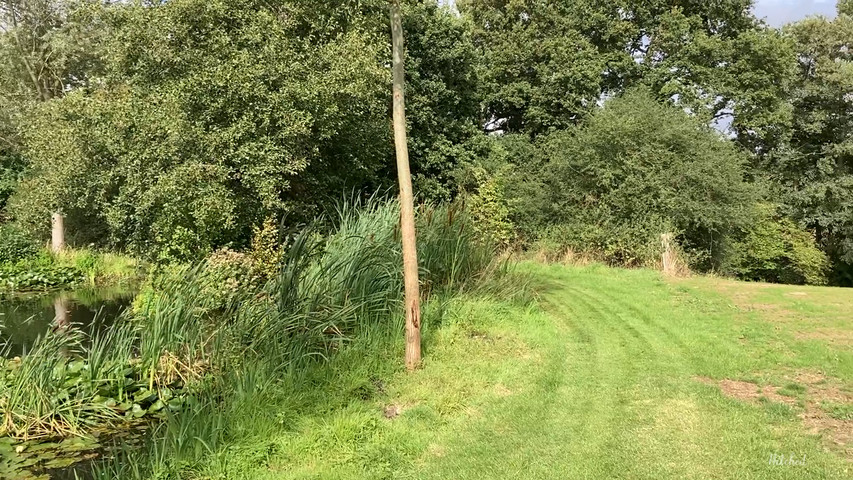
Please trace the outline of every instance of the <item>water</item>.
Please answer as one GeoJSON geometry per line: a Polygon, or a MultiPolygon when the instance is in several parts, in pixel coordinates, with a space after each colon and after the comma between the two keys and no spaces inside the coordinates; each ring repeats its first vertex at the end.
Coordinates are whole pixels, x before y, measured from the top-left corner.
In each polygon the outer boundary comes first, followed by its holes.
{"type": "MultiPolygon", "coordinates": [[[[132,302],[134,291],[126,288],[98,289],[89,288],[64,292],[36,295],[19,295],[0,297],[0,337],[5,344],[4,352],[7,357],[24,356],[32,347],[37,338],[52,329],[60,327],[79,329],[88,334],[111,325],[132,302]]],[[[37,478],[48,478],[52,480],[66,480],[91,478],[91,461],[110,449],[117,441],[123,444],[145,433],[144,425],[100,440],[77,438],[24,442],[28,447],[20,454],[14,449],[20,444],[7,437],[0,437],[0,479],[29,480],[37,478]],[[68,448],[67,442],[74,443],[68,448]]]]}
{"type": "Polygon", "coordinates": [[[104,328],[112,324],[115,320],[132,302],[133,292],[126,289],[82,289],[68,292],[62,292],[38,295],[0,297],[0,336],[6,344],[5,354],[10,357],[25,355],[31,348],[36,339],[57,326],[71,326],[89,334],[92,328],[104,328]]]}

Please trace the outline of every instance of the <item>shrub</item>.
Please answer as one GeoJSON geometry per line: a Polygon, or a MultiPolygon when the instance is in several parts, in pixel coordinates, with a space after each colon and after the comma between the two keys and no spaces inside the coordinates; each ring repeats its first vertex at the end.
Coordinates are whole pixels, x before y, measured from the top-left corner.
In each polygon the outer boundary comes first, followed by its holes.
{"type": "Polygon", "coordinates": [[[262,278],[257,274],[253,260],[249,255],[232,251],[226,248],[217,251],[210,255],[203,263],[204,267],[198,276],[201,287],[211,299],[210,304],[221,307],[226,306],[237,300],[242,290],[251,289],[256,290],[261,283],[262,278]]]}
{"type": "Polygon", "coordinates": [[[734,241],[729,244],[723,268],[724,272],[749,280],[797,284],[825,284],[827,280],[826,275],[829,269],[828,257],[818,247],[812,234],[798,226],[788,218],[778,215],[776,207],[764,204],[757,207],[757,220],[734,241]]]}
{"type": "Polygon", "coordinates": [[[0,226],[0,263],[13,263],[25,259],[33,257],[37,254],[39,249],[37,243],[26,232],[14,225],[9,224],[0,226]]]}
{"type": "Polygon", "coordinates": [[[509,218],[510,214],[505,195],[501,177],[489,177],[485,170],[479,169],[476,174],[478,184],[476,193],[470,196],[468,203],[473,221],[473,226],[480,238],[489,243],[493,244],[499,248],[507,248],[512,244],[515,237],[513,225],[509,218]]]}
{"type": "Polygon", "coordinates": [[[568,216],[561,223],[545,228],[533,246],[549,257],[560,257],[568,253],[616,266],[639,267],[644,266],[648,267],[655,266],[659,263],[662,250],[660,237],[661,233],[672,231],[672,225],[664,219],[650,217],[637,222],[627,222],[615,217],[605,209],[583,211],[579,210],[568,216]]]}
{"type": "Polygon", "coordinates": [[[700,268],[710,268],[718,262],[719,245],[728,235],[749,223],[751,207],[758,196],[755,188],[744,180],[746,158],[736,147],[698,119],[673,106],[659,103],[643,90],[635,90],[606,102],[603,108],[595,110],[581,126],[539,137],[536,143],[512,137],[497,142],[489,161],[503,156],[510,168],[502,173],[511,218],[529,242],[548,238],[564,248],[577,250],[617,265],[643,265],[660,259],[660,234],[677,231],[680,244],[692,258],[706,258],[700,268]]]}
{"type": "Polygon", "coordinates": [[[279,240],[279,230],[277,222],[271,216],[265,220],[261,226],[254,227],[251,245],[250,257],[254,265],[256,272],[268,278],[273,277],[277,271],[281,260],[282,250],[279,240]]]}

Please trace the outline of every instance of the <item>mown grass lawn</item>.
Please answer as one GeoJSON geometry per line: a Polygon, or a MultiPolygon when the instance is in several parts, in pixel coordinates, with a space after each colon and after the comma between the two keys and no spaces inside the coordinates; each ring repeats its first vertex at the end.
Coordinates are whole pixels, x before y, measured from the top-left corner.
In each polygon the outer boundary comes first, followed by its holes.
{"type": "Polygon", "coordinates": [[[199,478],[318,479],[406,478],[417,479],[574,479],[578,478],[677,479],[689,478],[795,479],[853,478],[853,290],[749,284],[704,277],[664,281],[657,272],[525,263],[519,268],[530,277],[537,296],[531,303],[484,297],[468,297],[428,307],[423,369],[409,375],[398,369],[399,342],[379,349],[369,341],[356,344],[337,355],[325,370],[301,396],[279,398],[277,423],[246,410],[243,441],[212,456],[199,478]]]}

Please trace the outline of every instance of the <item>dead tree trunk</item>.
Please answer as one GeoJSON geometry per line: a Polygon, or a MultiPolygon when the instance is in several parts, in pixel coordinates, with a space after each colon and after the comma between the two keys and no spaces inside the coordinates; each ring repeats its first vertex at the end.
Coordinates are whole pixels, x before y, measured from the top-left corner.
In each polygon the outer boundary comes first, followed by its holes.
{"type": "Polygon", "coordinates": [[[421,358],[419,287],[413,192],[407,145],[404,91],[404,44],[401,14],[399,0],[392,0],[390,6],[392,38],[393,104],[393,121],[400,192],[401,227],[404,285],[405,283],[406,333],[405,360],[407,369],[414,370],[419,365],[421,358]]]}
{"type": "Polygon", "coordinates": [[[62,214],[56,211],[52,216],[52,235],[51,248],[54,253],[59,253],[64,249],[65,243],[64,220],[62,214]]]}

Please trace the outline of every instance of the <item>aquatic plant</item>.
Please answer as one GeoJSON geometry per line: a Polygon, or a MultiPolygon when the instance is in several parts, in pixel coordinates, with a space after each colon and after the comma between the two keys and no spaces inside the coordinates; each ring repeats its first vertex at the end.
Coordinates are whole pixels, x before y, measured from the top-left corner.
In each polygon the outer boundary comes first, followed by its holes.
{"type": "MultiPolygon", "coordinates": [[[[253,276],[239,276],[230,296],[217,295],[223,278],[209,261],[190,267],[170,268],[150,284],[154,287],[144,301],[107,329],[91,331],[90,342],[83,342],[76,332],[61,330],[46,334],[31,354],[3,365],[0,381],[0,407],[5,419],[2,433],[18,438],[81,435],[96,427],[119,427],[125,422],[152,416],[167,419],[161,434],[173,442],[184,441],[183,422],[193,425],[192,417],[200,408],[206,418],[233,403],[240,391],[253,392],[262,384],[279,381],[283,372],[294,372],[335,352],[358,333],[385,335],[400,330],[401,284],[397,204],[375,199],[341,204],[329,234],[323,236],[320,221],[285,236],[276,276],[259,285],[253,276]]],[[[423,207],[419,212],[420,252],[424,282],[433,294],[441,289],[459,289],[477,282],[493,262],[492,247],[478,241],[462,205],[423,207]]]]}

